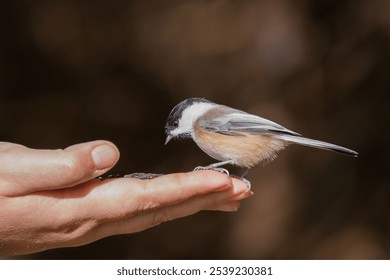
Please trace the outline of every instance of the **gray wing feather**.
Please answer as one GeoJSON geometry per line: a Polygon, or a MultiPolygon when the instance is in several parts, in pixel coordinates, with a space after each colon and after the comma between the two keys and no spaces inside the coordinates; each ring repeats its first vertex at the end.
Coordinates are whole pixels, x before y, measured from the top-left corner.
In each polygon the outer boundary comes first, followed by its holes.
{"type": "Polygon", "coordinates": [[[227,107],[223,107],[223,113],[208,120],[203,119],[198,123],[207,130],[227,135],[237,135],[242,133],[261,134],[278,134],[301,135],[288,129],[276,123],[261,117],[227,107]]]}
{"type": "Polygon", "coordinates": [[[329,143],[312,139],[301,137],[301,135],[282,126],[276,123],[258,116],[249,114],[245,112],[230,108],[230,107],[223,106],[222,110],[219,110],[218,113],[214,113],[214,117],[199,120],[199,124],[204,128],[210,131],[227,135],[239,135],[243,133],[258,134],[265,134],[272,135],[276,138],[287,142],[299,144],[311,147],[333,151],[355,157],[357,157],[358,153],[354,151],[344,147],[329,143]]]}

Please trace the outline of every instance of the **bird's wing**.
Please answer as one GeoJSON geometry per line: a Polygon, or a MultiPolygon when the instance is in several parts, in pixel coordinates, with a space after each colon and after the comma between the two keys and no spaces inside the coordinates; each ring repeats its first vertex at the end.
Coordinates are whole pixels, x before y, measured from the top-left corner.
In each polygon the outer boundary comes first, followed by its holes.
{"type": "Polygon", "coordinates": [[[242,133],[259,134],[281,134],[296,135],[298,136],[301,135],[293,131],[289,130],[282,126],[276,123],[261,117],[228,107],[224,107],[221,114],[216,114],[211,118],[206,118],[199,120],[199,125],[206,129],[210,131],[227,135],[238,135],[242,133]]]}

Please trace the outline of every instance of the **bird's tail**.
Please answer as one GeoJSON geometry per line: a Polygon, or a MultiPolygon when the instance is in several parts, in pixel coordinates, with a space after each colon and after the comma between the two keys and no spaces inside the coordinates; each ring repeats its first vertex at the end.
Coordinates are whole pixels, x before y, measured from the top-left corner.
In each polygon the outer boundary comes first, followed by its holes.
{"type": "Polygon", "coordinates": [[[306,138],[300,136],[290,135],[278,135],[277,138],[291,143],[294,143],[303,145],[316,148],[332,151],[349,156],[355,157],[359,156],[357,152],[347,148],[333,144],[317,140],[306,138]]]}

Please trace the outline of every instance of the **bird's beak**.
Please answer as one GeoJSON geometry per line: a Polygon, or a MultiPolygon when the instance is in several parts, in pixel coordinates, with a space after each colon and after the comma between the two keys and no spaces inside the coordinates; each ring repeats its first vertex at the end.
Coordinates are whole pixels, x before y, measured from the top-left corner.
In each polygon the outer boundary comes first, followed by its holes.
{"type": "Polygon", "coordinates": [[[172,135],[170,134],[168,134],[165,141],[165,145],[172,139],[172,135]]]}

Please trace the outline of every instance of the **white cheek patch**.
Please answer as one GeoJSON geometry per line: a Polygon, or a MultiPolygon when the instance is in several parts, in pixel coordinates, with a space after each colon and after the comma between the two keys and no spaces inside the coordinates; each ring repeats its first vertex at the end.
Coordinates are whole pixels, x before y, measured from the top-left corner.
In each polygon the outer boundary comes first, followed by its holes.
{"type": "Polygon", "coordinates": [[[215,104],[211,103],[195,103],[187,108],[183,111],[181,119],[180,119],[178,128],[173,131],[176,135],[184,134],[188,134],[192,136],[194,135],[193,126],[197,119],[205,113],[212,108],[216,106],[215,104]]]}

